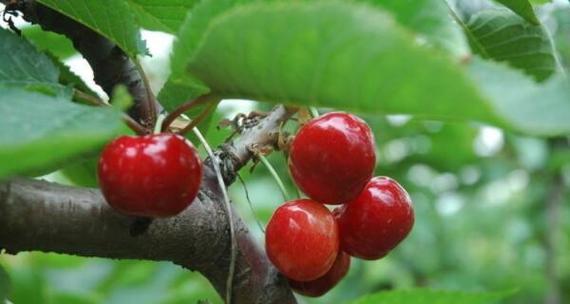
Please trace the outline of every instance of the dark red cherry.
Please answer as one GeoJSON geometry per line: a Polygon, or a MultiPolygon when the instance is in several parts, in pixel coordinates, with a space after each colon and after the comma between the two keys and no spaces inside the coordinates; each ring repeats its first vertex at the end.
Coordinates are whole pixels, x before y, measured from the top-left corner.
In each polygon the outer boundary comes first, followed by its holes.
{"type": "Polygon", "coordinates": [[[340,251],[330,270],[323,276],[315,280],[306,282],[295,281],[290,279],[289,282],[290,286],[298,293],[310,297],[320,297],[335,287],[348,272],[350,265],[350,256],[344,252],[340,251]]]}
{"type": "Polygon", "coordinates": [[[368,260],[378,259],[384,256],[401,242],[410,232],[414,223],[414,214],[411,200],[405,189],[392,179],[385,177],[374,177],[366,186],[357,198],[336,211],[340,234],[341,249],[345,251],[352,256],[368,260]]]}
{"type": "Polygon", "coordinates": [[[279,271],[288,278],[299,281],[311,281],[323,276],[331,267],[337,255],[339,246],[339,238],[337,224],[330,211],[320,203],[307,199],[300,199],[287,202],[278,208],[271,218],[267,226],[265,240],[266,250],[269,258],[279,271]]]}
{"type": "Polygon", "coordinates": [[[125,214],[130,215],[148,217],[166,217],[178,214],[191,204],[197,195],[200,187],[202,175],[202,164],[198,154],[194,147],[181,136],[172,134],[158,134],[143,136],[123,136],[116,139],[107,145],[103,151],[98,164],[98,174],[99,184],[104,197],[111,207],[125,214]]]}
{"type": "Polygon", "coordinates": [[[344,203],[353,199],[358,195],[372,176],[376,160],[374,138],[368,125],[361,119],[353,115],[342,112],[332,112],[314,119],[302,127],[295,137],[291,145],[289,161],[289,169],[294,180],[300,189],[312,199],[322,203],[331,204],[337,204],[344,203]]]}

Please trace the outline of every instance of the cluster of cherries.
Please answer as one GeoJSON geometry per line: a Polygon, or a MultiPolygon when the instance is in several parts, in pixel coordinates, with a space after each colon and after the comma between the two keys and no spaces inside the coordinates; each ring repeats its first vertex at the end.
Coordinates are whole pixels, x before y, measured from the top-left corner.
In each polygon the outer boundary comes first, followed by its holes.
{"type": "Polygon", "coordinates": [[[269,259],[288,280],[291,287],[300,294],[316,297],[323,295],[335,286],[347,273],[350,265],[350,256],[368,260],[375,260],[384,257],[408,235],[414,223],[414,214],[409,194],[395,181],[387,177],[372,177],[376,161],[374,139],[370,129],[364,121],[353,115],[341,112],[332,112],[314,119],[303,126],[292,141],[289,158],[289,169],[296,184],[311,199],[299,199],[286,202],[276,210],[269,222],[266,231],[266,249],[269,259]],[[324,204],[341,205],[331,212],[324,204]]]}
{"type": "MultiPolygon", "coordinates": [[[[292,141],[289,157],[289,169],[294,180],[299,187],[310,199],[298,199],[287,202],[278,208],[268,224],[266,231],[266,249],[269,259],[289,280],[290,286],[298,292],[308,296],[321,296],[335,286],[347,274],[350,264],[350,256],[371,260],[382,258],[406,237],[414,224],[414,215],[410,198],[404,189],[395,181],[386,177],[372,177],[376,161],[374,138],[368,125],[361,119],[348,113],[332,112],[312,120],[303,126],[292,141]],[[324,204],[342,205],[331,212],[324,204]]],[[[163,133],[143,136],[122,136],[109,143],[102,152],[98,166],[98,178],[103,195],[111,207],[127,215],[151,218],[174,216],[188,207],[198,195],[202,177],[202,163],[195,148],[180,135],[163,133]]]]}

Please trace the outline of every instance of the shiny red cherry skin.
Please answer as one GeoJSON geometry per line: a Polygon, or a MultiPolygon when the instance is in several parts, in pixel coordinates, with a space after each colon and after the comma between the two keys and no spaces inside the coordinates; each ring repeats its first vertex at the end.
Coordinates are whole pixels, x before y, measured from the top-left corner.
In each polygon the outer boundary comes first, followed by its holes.
{"type": "Polygon", "coordinates": [[[127,215],[146,217],[167,217],[176,215],[189,206],[196,197],[200,187],[202,176],[202,163],[195,148],[181,136],[163,133],[154,135],[138,136],[123,136],[114,140],[105,147],[101,155],[98,166],[98,178],[100,187],[104,197],[111,207],[127,215]]]}
{"type": "Polygon", "coordinates": [[[337,257],[330,270],[323,276],[315,280],[306,282],[295,281],[290,279],[289,282],[290,287],[300,294],[311,297],[319,297],[325,294],[332,289],[344,278],[348,271],[350,266],[350,256],[344,252],[340,251],[337,256],[337,257]]]}
{"type": "Polygon", "coordinates": [[[335,211],[340,233],[341,249],[353,256],[367,260],[373,260],[381,258],[398,245],[410,232],[414,223],[414,213],[411,200],[406,190],[393,179],[386,177],[374,177],[366,186],[357,198],[335,211]]]}
{"type": "Polygon", "coordinates": [[[309,199],[299,199],[287,202],[278,208],[272,216],[267,226],[265,240],[266,251],[270,260],[280,272],[288,278],[298,281],[311,281],[323,276],[331,267],[338,253],[339,239],[337,223],[329,210],[321,204],[309,199]]]}
{"type": "Polygon", "coordinates": [[[345,203],[355,198],[361,191],[372,176],[376,161],[374,137],[366,122],[356,116],[342,112],[331,112],[316,118],[301,127],[291,144],[289,159],[289,169],[296,184],[304,193],[312,199],[325,204],[338,204],[345,203]]]}

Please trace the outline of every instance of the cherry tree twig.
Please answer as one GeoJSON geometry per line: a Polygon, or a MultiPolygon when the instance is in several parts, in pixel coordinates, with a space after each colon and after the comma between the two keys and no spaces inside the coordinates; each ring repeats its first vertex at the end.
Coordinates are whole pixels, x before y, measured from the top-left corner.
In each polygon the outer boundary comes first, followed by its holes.
{"type": "Polygon", "coordinates": [[[226,292],[225,299],[227,303],[231,303],[232,294],[233,280],[235,269],[235,265],[237,250],[235,231],[232,215],[230,202],[225,183],[223,179],[220,167],[220,160],[214,153],[206,139],[202,135],[198,128],[193,128],[193,131],[204,147],[208,154],[219,185],[219,189],[222,193],[227,214],[230,234],[231,246],[231,254],[226,286],[226,292]]]}

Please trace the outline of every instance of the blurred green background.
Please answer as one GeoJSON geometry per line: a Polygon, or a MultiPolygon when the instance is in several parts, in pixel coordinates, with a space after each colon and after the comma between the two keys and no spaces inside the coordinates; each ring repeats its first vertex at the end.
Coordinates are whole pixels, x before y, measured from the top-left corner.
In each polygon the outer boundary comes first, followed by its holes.
{"type": "MultiPolygon", "coordinates": [[[[349,274],[337,287],[324,297],[317,299],[299,297],[301,303],[343,303],[375,291],[421,287],[457,290],[516,291],[505,303],[565,303],[570,300],[570,145],[569,138],[543,139],[526,137],[489,127],[473,124],[445,124],[438,122],[416,120],[405,116],[374,117],[362,116],[369,122],[376,136],[378,160],[376,174],[396,178],[409,191],[414,203],[416,222],[412,233],[399,247],[382,260],[371,262],[353,261],[349,274]],[[548,302],[557,297],[559,302],[548,302]]],[[[23,253],[16,256],[0,254],[0,264],[6,271],[11,283],[11,299],[15,304],[24,303],[125,303],[150,304],[197,303],[200,299],[221,304],[221,299],[206,280],[198,273],[193,273],[171,264],[139,261],[117,261],[41,253],[23,253]]],[[[249,206],[243,186],[237,181],[229,190],[232,199],[262,246],[263,234],[257,223],[264,225],[273,212],[283,201],[279,188],[265,167],[259,163],[251,173],[249,166],[241,171],[253,208],[249,206]]],[[[157,92],[168,75],[168,55],[172,36],[145,31],[144,36],[154,56],[142,61],[157,92]]],[[[570,67],[570,9],[559,10],[545,21],[555,38],[564,66],[570,67]]],[[[251,110],[268,110],[267,106],[247,101],[225,100],[215,114],[214,122],[251,110]]],[[[67,47],[58,55],[90,84],[92,76],[85,62],[67,47]]],[[[291,194],[297,193],[287,173],[286,160],[282,154],[275,153],[267,157],[284,180],[291,194]]],[[[206,134],[213,147],[223,142],[230,132],[212,127],[206,134]]],[[[73,183],[59,172],[45,177],[63,183],[73,183]]],[[[30,29],[24,33],[30,37],[37,33],[30,29]]]]}

